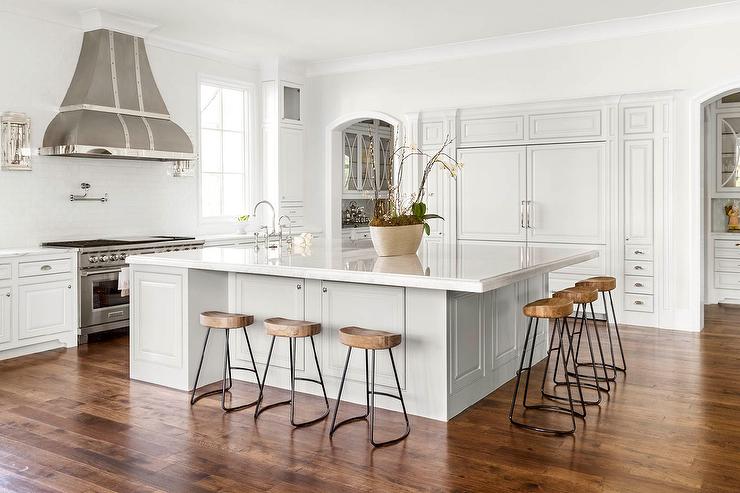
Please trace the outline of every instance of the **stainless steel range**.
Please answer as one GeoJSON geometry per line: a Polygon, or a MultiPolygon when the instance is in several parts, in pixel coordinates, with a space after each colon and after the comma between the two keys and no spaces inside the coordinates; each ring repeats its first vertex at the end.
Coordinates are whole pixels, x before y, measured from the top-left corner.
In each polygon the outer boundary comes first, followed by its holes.
{"type": "Polygon", "coordinates": [[[190,237],[168,236],[145,236],[105,239],[51,242],[43,243],[43,247],[75,248],[79,250],[78,256],[79,280],[78,298],[79,324],[78,339],[80,344],[87,343],[88,335],[129,326],[129,296],[119,291],[119,276],[122,268],[126,266],[126,258],[130,255],[186,250],[202,248],[204,241],[190,237]]]}

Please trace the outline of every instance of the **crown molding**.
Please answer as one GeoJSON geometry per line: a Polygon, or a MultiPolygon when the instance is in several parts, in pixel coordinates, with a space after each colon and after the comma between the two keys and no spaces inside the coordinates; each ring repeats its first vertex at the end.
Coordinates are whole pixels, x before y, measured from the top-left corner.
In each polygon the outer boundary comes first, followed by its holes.
{"type": "Polygon", "coordinates": [[[106,29],[139,37],[145,37],[159,26],[150,22],[119,14],[95,8],[79,11],[83,31],[90,31],[100,29],[106,29]]]}
{"type": "Polygon", "coordinates": [[[476,57],[559,46],[638,36],[647,34],[686,29],[694,27],[740,21],[740,1],[732,1],[708,6],[685,9],[634,17],[616,19],[551,29],[413,49],[314,62],[307,65],[307,76],[312,77],[331,74],[366,71],[476,57]]]}

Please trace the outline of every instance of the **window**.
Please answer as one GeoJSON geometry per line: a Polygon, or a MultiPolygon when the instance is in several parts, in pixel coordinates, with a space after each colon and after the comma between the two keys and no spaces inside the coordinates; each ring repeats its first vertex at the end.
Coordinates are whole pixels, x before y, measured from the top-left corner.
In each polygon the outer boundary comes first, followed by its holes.
{"type": "Polygon", "coordinates": [[[243,214],[246,210],[248,198],[248,168],[249,88],[229,84],[214,83],[209,81],[200,83],[200,205],[201,217],[207,219],[230,218],[243,214]]]}

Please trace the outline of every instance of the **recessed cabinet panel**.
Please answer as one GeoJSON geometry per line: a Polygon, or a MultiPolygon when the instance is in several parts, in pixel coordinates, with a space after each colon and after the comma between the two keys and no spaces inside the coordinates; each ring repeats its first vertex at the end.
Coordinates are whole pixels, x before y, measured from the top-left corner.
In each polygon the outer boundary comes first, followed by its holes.
{"type": "MultiPolygon", "coordinates": [[[[405,298],[404,289],[399,287],[333,282],[322,282],[322,330],[324,334],[324,376],[341,377],[347,354],[347,347],[339,342],[338,329],[347,326],[358,326],[403,334],[402,344],[392,349],[402,388],[405,387],[405,298]]],[[[376,383],[394,388],[395,384],[389,356],[387,350],[376,351],[376,383]]],[[[352,353],[347,379],[365,382],[365,355],[363,350],[354,349],[352,353]]]]}
{"type": "Polygon", "coordinates": [[[457,233],[459,239],[526,240],[525,220],[526,182],[526,153],[524,147],[504,147],[500,148],[465,149],[458,150],[458,158],[464,165],[464,171],[457,177],[457,233]]]}
{"type": "Polygon", "coordinates": [[[534,140],[551,139],[570,139],[590,137],[599,137],[602,135],[601,118],[601,110],[587,111],[565,112],[545,114],[531,115],[529,119],[530,125],[530,139],[534,140]]]}
{"type": "Polygon", "coordinates": [[[136,361],[155,363],[174,368],[182,368],[183,362],[183,275],[147,272],[136,272],[134,276],[132,315],[136,318],[131,325],[135,332],[132,336],[132,358],[136,361]]]}
{"type": "Polygon", "coordinates": [[[18,287],[19,305],[19,339],[25,339],[37,336],[53,334],[70,330],[73,310],[71,280],[60,281],[35,284],[22,285],[18,287]]]}
{"type": "MultiPolygon", "coordinates": [[[[272,337],[265,333],[263,322],[267,318],[276,317],[303,320],[305,316],[304,305],[304,280],[297,278],[253,275],[254,274],[237,274],[236,279],[236,312],[247,313],[254,315],[254,324],[247,329],[256,361],[264,366],[266,362],[272,337]]],[[[275,345],[270,365],[289,369],[289,347],[287,338],[276,338],[275,345]]],[[[306,338],[297,339],[296,368],[299,372],[305,369],[305,350],[306,338]]],[[[243,335],[237,332],[236,337],[238,359],[251,360],[243,335]]]]}
{"type": "Polygon", "coordinates": [[[627,134],[648,133],[652,133],[654,129],[653,106],[642,106],[640,107],[630,107],[624,108],[624,133],[627,134]]]}
{"type": "Polygon", "coordinates": [[[624,142],[625,203],[625,238],[627,242],[638,244],[651,244],[653,239],[653,165],[654,161],[653,146],[653,139],[647,140],[629,140],[624,142]]]}
{"type": "Polygon", "coordinates": [[[450,389],[453,394],[459,390],[485,376],[484,363],[484,355],[485,333],[483,318],[483,298],[491,294],[465,293],[452,293],[449,298],[449,359],[451,367],[450,374],[450,389]]]}
{"type": "Polygon", "coordinates": [[[443,122],[439,121],[435,122],[426,122],[422,123],[422,145],[429,145],[442,144],[444,136],[443,133],[443,122]]]}
{"type": "Polygon", "coordinates": [[[12,287],[2,287],[0,290],[0,344],[10,342],[12,337],[12,313],[11,309],[12,305],[12,287]]]}
{"type": "Polygon", "coordinates": [[[12,276],[12,269],[11,264],[7,263],[8,264],[0,264],[0,280],[6,280],[11,278],[12,276]]]}
{"type": "Polygon", "coordinates": [[[302,128],[280,127],[280,146],[279,161],[280,193],[281,201],[290,201],[299,202],[303,200],[303,132],[302,128]]]}
{"type": "Polygon", "coordinates": [[[605,143],[591,143],[563,144],[532,146],[527,148],[528,156],[529,194],[528,212],[529,239],[534,241],[594,244],[602,244],[606,242],[606,201],[607,197],[606,182],[607,170],[605,156],[605,143]]]}
{"type": "Polygon", "coordinates": [[[512,117],[480,118],[478,119],[463,119],[460,123],[460,133],[459,142],[461,146],[483,145],[506,141],[524,140],[524,116],[514,116],[512,117]]]}

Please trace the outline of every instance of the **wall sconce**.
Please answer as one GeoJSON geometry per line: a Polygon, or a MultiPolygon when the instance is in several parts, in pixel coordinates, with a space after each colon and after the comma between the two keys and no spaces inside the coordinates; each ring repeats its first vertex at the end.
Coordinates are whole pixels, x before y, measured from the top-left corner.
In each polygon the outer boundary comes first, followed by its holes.
{"type": "Polygon", "coordinates": [[[178,160],[172,162],[168,171],[168,174],[173,177],[190,177],[194,176],[195,172],[195,160],[178,160]]]}
{"type": "Polygon", "coordinates": [[[30,119],[25,113],[5,112],[0,117],[0,137],[2,149],[0,166],[4,169],[9,170],[31,170],[30,125],[30,119]]]}

